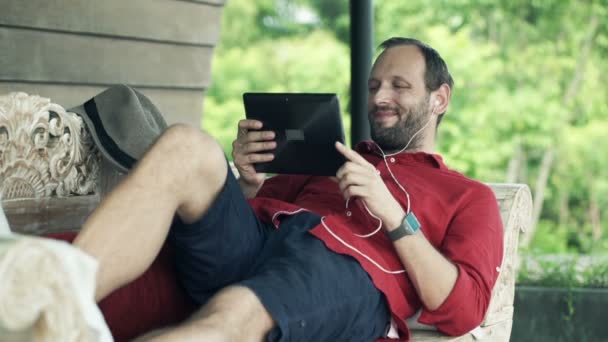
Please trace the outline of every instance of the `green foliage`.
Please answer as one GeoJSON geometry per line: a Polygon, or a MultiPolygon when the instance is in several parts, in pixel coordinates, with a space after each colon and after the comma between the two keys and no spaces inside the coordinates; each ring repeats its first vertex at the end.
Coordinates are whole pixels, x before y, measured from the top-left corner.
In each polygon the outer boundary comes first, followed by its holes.
{"type": "Polygon", "coordinates": [[[350,80],[349,53],[347,47],[336,40],[334,36],[324,31],[318,30],[298,39],[283,38],[261,41],[254,45],[244,48],[224,48],[215,58],[213,69],[213,82],[205,102],[205,111],[202,122],[203,129],[209,132],[218,139],[229,156],[232,142],[236,136],[236,123],[245,116],[241,97],[244,92],[318,92],[337,93],[342,105],[346,134],[350,133],[350,120],[346,110],[349,99],[349,88],[350,80]]]}
{"type": "Polygon", "coordinates": [[[551,220],[543,219],[539,223],[531,245],[527,248],[521,248],[522,253],[534,255],[557,254],[574,254],[597,255],[605,254],[608,249],[608,236],[604,236],[599,239],[593,237],[592,227],[588,223],[583,223],[579,226],[568,224],[559,224],[551,220]]]}
{"type": "Polygon", "coordinates": [[[577,275],[576,266],[576,260],[571,258],[564,260],[527,260],[523,262],[518,275],[517,284],[522,285],[531,285],[551,287],[564,287],[568,288],[575,287],[580,287],[582,283],[577,275]]]}
{"type": "Polygon", "coordinates": [[[605,257],[599,258],[580,257],[572,255],[565,255],[548,255],[541,257],[535,257],[527,255],[523,255],[523,260],[518,275],[517,284],[522,285],[529,285],[550,287],[573,288],[579,287],[592,288],[608,288],[608,263],[605,257]]]}
{"type": "MultiPolygon", "coordinates": [[[[448,112],[439,129],[439,151],[451,167],[471,177],[488,182],[505,182],[508,168],[521,150],[522,164],[516,171],[516,181],[529,184],[533,190],[537,184],[543,158],[549,150],[555,151],[555,158],[550,170],[537,232],[526,253],[577,253],[608,254],[608,165],[606,135],[608,126],[608,39],[608,3],[602,0],[578,1],[574,0],[512,1],[468,0],[402,1],[376,0],[374,11],[376,44],[392,36],[407,36],[419,38],[437,49],[447,62],[456,83],[448,112]]],[[[334,92],[339,94],[346,126],[350,124],[348,111],[349,95],[348,0],[260,0],[256,1],[228,1],[225,7],[220,41],[214,57],[211,88],[207,92],[202,127],[217,137],[228,155],[236,132],[236,122],[243,117],[242,93],[253,91],[289,91],[334,92]]]]}
{"type": "Polygon", "coordinates": [[[593,267],[589,267],[584,269],[581,274],[583,279],[582,283],[587,287],[602,288],[608,288],[608,263],[604,262],[603,263],[599,263],[593,267]]]}
{"type": "Polygon", "coordinates": [[[568,227],[564,225],[560,226],[555,226],[553,222],[544,220],[539,223],[532,243],[529,250],[522,250],[523,253],[528,252],[536,255],[553,254],[576,253],[575,246],[569,246],[569,231],[568,227]]]}

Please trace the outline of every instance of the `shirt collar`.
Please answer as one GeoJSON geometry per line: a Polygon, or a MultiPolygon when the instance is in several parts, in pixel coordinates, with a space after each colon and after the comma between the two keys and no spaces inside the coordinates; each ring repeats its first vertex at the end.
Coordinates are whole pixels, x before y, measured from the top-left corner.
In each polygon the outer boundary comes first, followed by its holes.
{"type": "MultiPolygon", "coordinates": [[[[447,169],[447,167],[444,163],[442,158],[440,155],[431,153],[423,152],[403,152],[391,156],[398,160],[418,162],[443,170],[447,169]]],[[[370,140],[366,140],[359,143],[355,146],[354,150],[360,153],[369,153],[377,155],[380,157],[382,157],[380,150],[374,142],[370,140]]]]}

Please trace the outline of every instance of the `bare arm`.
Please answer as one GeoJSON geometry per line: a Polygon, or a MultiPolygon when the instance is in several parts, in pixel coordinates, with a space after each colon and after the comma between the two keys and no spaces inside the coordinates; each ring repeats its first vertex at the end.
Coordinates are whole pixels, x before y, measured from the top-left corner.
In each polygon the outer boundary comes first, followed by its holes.
{"type": "MultiPolygon", "coordinates": [[[[420,298],[428,310],[435,310],[445,301],[450,294],[455,284],[458,277],[458,268],[433,247],[423,234],[420,231],[415,234],[410,236],[406,236],[394,242],[395,247],[401,261],[405,268],[410,279],[415,287],[420,298]]],[[[397,204],[399,211],[395,210],[389,212],[385,212],[384,225],[387,231],[398,228],[405,216],[405,211],[397,204]]]]}

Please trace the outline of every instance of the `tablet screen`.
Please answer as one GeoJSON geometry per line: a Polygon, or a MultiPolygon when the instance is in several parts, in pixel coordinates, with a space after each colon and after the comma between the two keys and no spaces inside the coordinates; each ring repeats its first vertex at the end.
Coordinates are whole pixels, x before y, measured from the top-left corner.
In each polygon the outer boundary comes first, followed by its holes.
{"type": "Polygon", "coordinates": [[[334,176],[346,159],[336,150],[334,145],[336,141],[344,142],[344,134],[338,98],[336,94],[302,93],[246,93],[243,95],[246,115],[247,119],[256,119],[263,123],[263,130],[270,130],[275,131],[277,146],[273,152],[276,157],[271,162],[255,164],[256,171],[281,174],[294,174],[334,176]]]}

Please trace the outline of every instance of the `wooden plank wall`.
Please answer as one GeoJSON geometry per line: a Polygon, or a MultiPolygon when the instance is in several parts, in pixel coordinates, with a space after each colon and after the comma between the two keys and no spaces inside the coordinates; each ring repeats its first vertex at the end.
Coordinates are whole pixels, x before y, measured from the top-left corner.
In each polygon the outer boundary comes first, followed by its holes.
{"type": "Polygon", "coordinates": [[[224,0],[2,0],[0,8],[0,94],[17,91],[44,96],[67,108],[80,104],[112,84],[123,83],[133,86],[151,98],[164,114],[169,123],[184,122],[200,127],[204,93],[209,86],[213,50],[219,38],[220,22],[224,0]]]}

